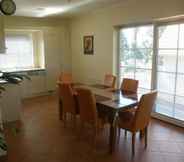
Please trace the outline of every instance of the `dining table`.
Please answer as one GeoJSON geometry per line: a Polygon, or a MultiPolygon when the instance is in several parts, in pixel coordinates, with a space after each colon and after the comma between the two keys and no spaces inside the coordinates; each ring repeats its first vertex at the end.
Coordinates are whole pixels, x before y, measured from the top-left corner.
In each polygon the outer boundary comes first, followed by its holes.
{"type": "MultiPolygon", "coordinates": [[[[73,86],[74,89],[79,88],[85,88],[91,90],[94,95],[95,95],[97,108],[99,114],[102,114],[106,116],[109,124],[110,125],[109,136],[109,150],[111,154],[114,150],[115,143],[116,139],[116,122],[118,117],[118,113],[121,111],[126,111],[129,109],[138,105],[140,97],[140,95],[134,93],[128,92],[123,91],[118,89],[117,90],[113,89],[110,88],[100,84],[96,84],[90,85],[79,83],[73,84],[73,86]]],[[[60,120],[61,118],[62,120],[62,102],[60,98],[59,103],[60,120]]]]}

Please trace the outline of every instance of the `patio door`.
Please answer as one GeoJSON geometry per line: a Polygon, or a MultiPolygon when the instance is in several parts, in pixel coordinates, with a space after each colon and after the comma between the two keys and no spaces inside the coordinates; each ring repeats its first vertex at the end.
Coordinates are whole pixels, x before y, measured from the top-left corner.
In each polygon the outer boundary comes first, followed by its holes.
{"type": "Polygon", "coordinates": [[[156,74],[157,78],[156,87],[158,91],[158,98],[156,107],[155,111],[160,114],[162,114],[175,119],[179,120],[184,121],[184,23],[175,23],[173,24],[163,24],[157,27],[157,57],[156,74]]]}

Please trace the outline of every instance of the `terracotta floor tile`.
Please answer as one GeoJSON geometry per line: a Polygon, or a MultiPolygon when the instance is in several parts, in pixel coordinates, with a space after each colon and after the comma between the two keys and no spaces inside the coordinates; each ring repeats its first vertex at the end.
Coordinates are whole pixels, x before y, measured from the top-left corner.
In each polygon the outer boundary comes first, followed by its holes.
{"type": "Polygon", "coordinates": [[[53,95],[54,96],[47,96],[30,99],[23,102],[23,107],[22,122],[12,123],[5,126],[5,132],[8,145],[8,155],[5,159],[0,158],[0,162],[184,162],[183,152],[184,154],[184,130],[182,129],[154,119],[152,119],[149,127],[148,144],[148,148],[144,150],[144,141],[139,139],[139,135],[137,135],[136,142],[136,153],[135,157],[132,157],[131,152],[131,135],[129,132],[127,138],[124,137],[124,131],[122,131],[120,141],[113,154],[108,154],[108,129],[106,128],[98,138],[96,151],[92,146],[89,138],[87,134],[91,134],[87,130],[85,134],[80,140],[78,137],[78,131],[73,129],[71,124],[69,121],[66,129],[63,127],[63,123],[59,120],[58,109],[58,105],[57,97],[53,95]],[[14,130],[16,126],[17,131],[14,130]]]}

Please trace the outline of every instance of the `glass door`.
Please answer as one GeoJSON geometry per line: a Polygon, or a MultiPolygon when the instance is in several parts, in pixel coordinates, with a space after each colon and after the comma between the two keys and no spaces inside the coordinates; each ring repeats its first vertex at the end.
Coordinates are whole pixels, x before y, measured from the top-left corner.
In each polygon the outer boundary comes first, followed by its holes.
{"type": "Polygon", "coordinates": [[[158,92],[158,97],[155,111],[158,113],[174,118],[180,120],[184,121],[184,23],[179,23],[177,24],[170,24],[162,25],[157,27],[157,43],[158,41],[157,50],[157,55],[156,74],[157,80],[156,85],[158,92]]]}

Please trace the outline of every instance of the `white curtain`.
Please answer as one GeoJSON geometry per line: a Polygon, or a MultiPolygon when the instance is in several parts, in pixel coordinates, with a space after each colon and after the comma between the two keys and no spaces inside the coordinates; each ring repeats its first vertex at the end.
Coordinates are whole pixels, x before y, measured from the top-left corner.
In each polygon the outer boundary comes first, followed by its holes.
{"type": "Polygon", "coordinates": [[[6,45],[7,51],[6,49],[6,54],[1,54],[0,57],[0,70],[4,70],[19,69],[30,68],[34,67],[33,48],[33,46],[32,35],[28,33],[7,33],[6,36],[6,45]]]}

